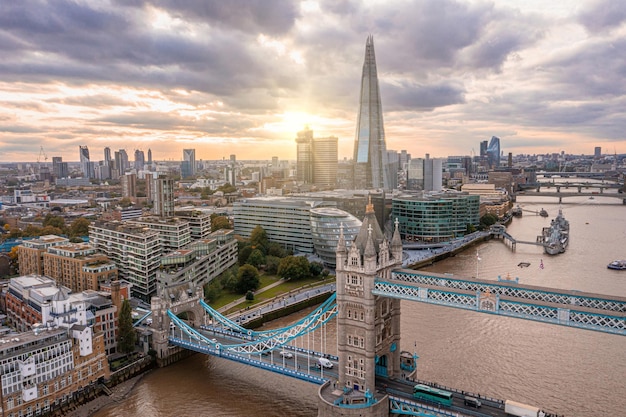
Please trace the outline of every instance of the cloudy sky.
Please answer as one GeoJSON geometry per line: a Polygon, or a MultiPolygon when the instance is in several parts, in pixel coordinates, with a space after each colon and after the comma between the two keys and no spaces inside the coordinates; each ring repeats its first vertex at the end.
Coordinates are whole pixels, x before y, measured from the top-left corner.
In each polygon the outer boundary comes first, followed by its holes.
{"type": "Polygon", "coordinates": [[[47,157],[61,156],[67,161],[78,161],[78,145],[89,145],[92,160],[103,160],[103,148],[126,149],[131,158],[135,149],[152,149],[154,159],[181,160],[183,148],[196,148],[197,159],[221,159],[235,153],[239,159],[295,159],[295,136],[307,123],[317,136],[338,136],[340,157],[352,157],[360,81],[367,35],[374,37],[388,149],[407,150],[414,156],[468,155],[479,150],[479,142],[494,135],[500,137],[503,151],[516,154],[558,152],[592,154],[596,145],[606,153],[626,153],[626,2],[618,0],[498,1],[448,0],[330,0],[308,1],[272,0],[98,0],[19,0],[0,3],[0,162],[37,160],[42,146],[47,157]]]}

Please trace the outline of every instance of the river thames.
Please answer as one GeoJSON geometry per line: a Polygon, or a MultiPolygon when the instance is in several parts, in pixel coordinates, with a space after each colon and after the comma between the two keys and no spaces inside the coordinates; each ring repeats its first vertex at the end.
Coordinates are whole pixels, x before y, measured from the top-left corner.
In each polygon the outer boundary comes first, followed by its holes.
{"type": "MultiPolygon", "coordinates": [[[[418,378],[493,397],[524,402],[567,417],[626,417],[626,337],[412,302],[402,301],[402,349],[418,353],[418,378]]],[[[626,259],[626,206],[615,205],[616,199],[574,197],[564,200],[562,207],[565,218],[570,221],[570,244],[565,253],[555,256],[545,255],[539,246],[518,244],[515,252],[500,241],[486,242],[423,270],[496,280],[498,276],[518,277],[521,283],[626,297],[626,271],[610,271],[606,266],[611,260],[626,259]],[[520,262],[529,262],[529,267],[517,267],[520,262]]],[[[317,386],[227,361],[198,354],[166,368],[156,370],[145,376],[126,399],[96,412],[96,417],[173,416],[257,417],[276,416],[316,416],[317,386]]],[[[522,197],[517,200],[524,210],[523,218],[514,218],[507,231],[518,240],[533,241],[557,214],[559,207],[554,198],[522,197]],[[543,207],[550,216],[546,218],[534,214],[543,207]]],[[[328,351],[335,351],[335,328],[333,322],[327,329],[328,351]]],[[[273,326],[282,326],[301,317],[303,313],[273,322],[273,326]]]]}

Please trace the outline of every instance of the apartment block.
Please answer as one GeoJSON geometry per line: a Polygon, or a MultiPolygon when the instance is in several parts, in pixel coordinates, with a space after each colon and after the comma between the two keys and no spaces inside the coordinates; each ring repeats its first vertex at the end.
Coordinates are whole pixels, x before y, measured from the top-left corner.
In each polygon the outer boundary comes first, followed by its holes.
{"type": "Polygon", "coordinates": [[[59,283],[69,288],[74,292],[78,292],[86,290],[98,290],[101,283],[109,281],[116,280],[118,276],[118,267],[105,255],[96,251],[95,247],[86,243],[68,243],[51,247],[43,254],[44,274],[54,279],[59,283]]]}
{"type": "Polygon", "coordinates": [[[96,384],[100,378],[108,378],[110,373],[107,359],[105,353],[102,333],[92,334],[92,330],[89,326],[74,324],[70,328],[46,327],[0,339],[0,368],[2,393],[1,400],[2,415],[6,417],[16,417],[40,415],[60,406],[70,400],[74,394],[96,384]]]}
{"type": "Polygon", "coordinates": [[[159,268],[163,250],[163,246],[159,231],[153,230],[142,224],[114,221],[96,221],[90,225],[90,242],[101,252],[108,256],[118,267],[119,277],[131,283],[133,295],[149,303],[151,295],[156,292],[156,273],[159,268]]]}
{"type": "Polygon", "coordinates": [[[157,273],[158,287],[167,287],[185,282],[191,282],[198,286],[203,286],[229,268],[237,263],[238,257],[237,241],[232,230],[220,230],[211,234],[208,239],[202,239],[195,241],[184,248],[166,254],[162,257],[161,266],[157,273]]]}
{"type": "Polygon", "coordinates": [[[51,247],[69,243],[69,239],[54,235],[46,235],[38,237],[40,238],[24,241],[18,248],[18,261],[21,275],[36,274],[41,275],[44,273],[43,264],[43,254],[51,247]]]}
{"type": "Polygon", "coordinates": [[[166,217],[146,216],[134,220],[128,221],[127,224],[141,226],[157,232],[162,244],[163,251],[176,250],[183,247],[191,242],[190,226],[188,222],[176,217],[166,217]]]}

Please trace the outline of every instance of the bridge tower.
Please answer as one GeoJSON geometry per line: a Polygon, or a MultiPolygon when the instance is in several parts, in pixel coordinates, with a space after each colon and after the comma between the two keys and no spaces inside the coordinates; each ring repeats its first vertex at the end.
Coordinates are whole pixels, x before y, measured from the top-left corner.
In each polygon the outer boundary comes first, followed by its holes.
{"type": "Polygon", "coordinates": [[[170,323],[171,321],[167,313],[168,310],[177,315],[185,312],[188,323],[195,327],[201,326],[204,315],[204,310],[200,304],[203,294],[202,287],[197,287],[191,283],[182,283],[171,286],[160,288],[156,297],[152,297],[151,301],[152,319],[151,327],[152,335],[152,347],[157,353],[157,357],[159,366],[164,366],[190,354],[186,349],[169,347],[170,323]]]}
{"type": "MultiPolygon", "coordinates": [[[[376,278],[390,279],[392,270],[402,266],[402,246],[397,221],[391,242],[385,237],[376,219],[370,198],[362,225],[358,235],[348,248],[341,228],[336,254],[337,304],[338,308],[337,323],[339,365],[338,370],[338,387],[362,393],[365,397],[375,392],[375,381],[376,375],[391,377],[400,375],[400,300],[381,297],[373,295],[374,283],[376,278]]],[[[373,411],[369,414],[362,415],[378,415],[373,411]]],[[[373,405],[372,408],[383,409],[373,405]]]]}

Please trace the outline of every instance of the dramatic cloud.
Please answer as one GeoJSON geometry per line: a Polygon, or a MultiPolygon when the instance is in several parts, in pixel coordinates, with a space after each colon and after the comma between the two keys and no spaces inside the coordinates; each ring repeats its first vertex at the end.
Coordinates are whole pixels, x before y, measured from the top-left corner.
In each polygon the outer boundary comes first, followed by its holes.
{"type": "Polygon", "coordinates": [[[42,145],[49,156],[63,156],[67,161],[78,160],[78,145],[88,145],[96,160],[104,147],[152,150],[156,159],[180,159],[182,148],[196,147],[198,158],[215,159],[235,152],[239,159],[295,158],[295,134],[308,123],[317,136],[338,135],[341,156],[351,157],[366,37],[374,37],[388,148],[435,156],[469,153],[492,134],[501,137],[504,151],[591,153],[595,146],[626,148],[623,132],[626,121],[626,61],[621,57],[626,47],[626,6],[619,1],[565,0],[548,6],[526,1],[497,2],[485,0],[226,0],[113,0],[109,2],[21,0],[0,2],[0,160],[35,160],[42,145]]]}

